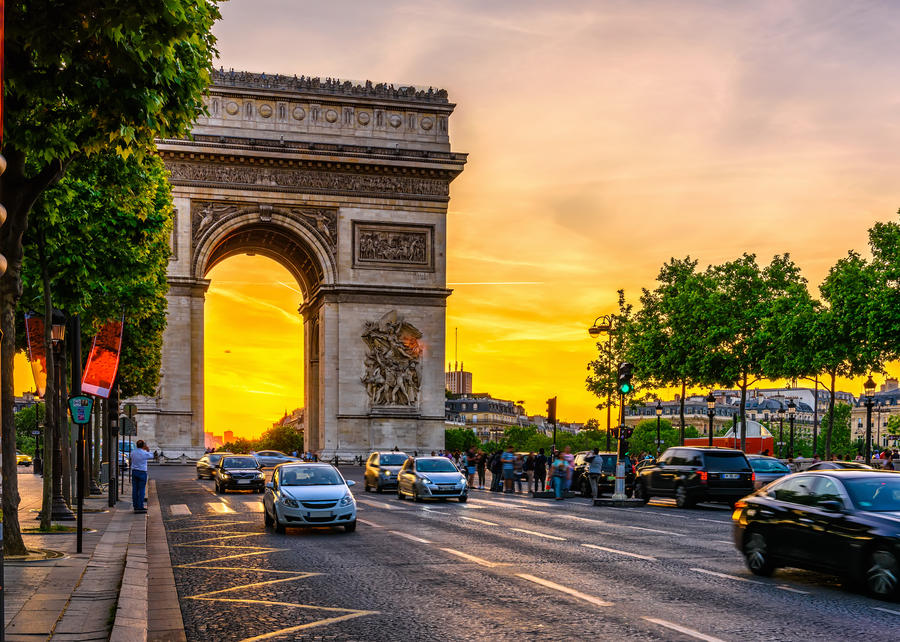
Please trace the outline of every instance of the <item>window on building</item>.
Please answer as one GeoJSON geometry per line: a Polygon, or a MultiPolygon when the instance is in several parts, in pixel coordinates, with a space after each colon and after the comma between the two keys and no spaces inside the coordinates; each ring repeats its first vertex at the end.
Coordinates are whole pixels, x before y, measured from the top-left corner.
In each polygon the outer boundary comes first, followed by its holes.
{"type": "Polygon", "coordinates": [[[473,414],[472,417],[472,423],[477,423],[478,421],[478,416],[477,414],[473,414]]]}

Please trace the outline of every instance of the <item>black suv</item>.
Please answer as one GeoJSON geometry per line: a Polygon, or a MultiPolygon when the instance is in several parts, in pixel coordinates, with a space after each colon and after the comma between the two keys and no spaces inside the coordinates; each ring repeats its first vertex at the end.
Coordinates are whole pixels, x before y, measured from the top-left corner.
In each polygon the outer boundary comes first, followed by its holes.
{"type": "MultiPolygon", "coordinates": [[[[588,459],[593,456],[593,451],[584,451],[576,454],[573,469],[572,491],[578,492],[585,497],[592,497],[592,492],[589,477],[589,469],[590,463],[588,459]]],[[[615,485],[615,473],[617,458],[617,452],[601,452],[596,455],[602,459],[602,472],[598,480],[598,496],[608,493],[613,494],[615,485]]],[[[628,497],[632,497],[635,477],[632,465],[626,459],[625,464],[625,490],[628,497]]]]}
{"type": "Polygon", "coordinates": [[[667,449],[656,463],[642,467],[635,481],[634,498],[646,500],[654,496],[674,497],[678,506],[682,508],[690,508],[698,502],[724,502],[732,505],[738,500],[754,492],[754,473],[744,453],[739,450],[724,448],[677,447],[667,449]]]}

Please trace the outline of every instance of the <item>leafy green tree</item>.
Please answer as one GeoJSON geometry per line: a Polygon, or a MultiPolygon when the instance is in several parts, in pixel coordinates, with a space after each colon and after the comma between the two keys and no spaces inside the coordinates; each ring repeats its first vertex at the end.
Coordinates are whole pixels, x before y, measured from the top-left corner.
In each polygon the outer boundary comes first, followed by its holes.
{"type": "MultiPolygon", "coordinates": [[[[16,342],[15,315],[22,287],[23,236],[28,226],[31,209],[44,190],[60,178],[77,154],[89,154],[112,148],[124,156],[146,153],[157,137],[179,137],[187,133],[202,106],[202,93],[208,84],[215,51],[211,27],[220,16],[216,0],[177,0],[133,2],[122,0],[22,0],[5,7],[4,155],[9,166],[0,178],[0,201],[9,215],[0,232],[0,253],[8,259],[8,269],[0,280],[0,329],[3,333],[0,372],[2,379],[2,468],[14,470],[13,362],[16,342]]],[[[4,550],[9,554],[24,554],[17,514],[19,499],[16,475],[3,477],[4,550]]]]}
{"type": "Polygon", "coordinates": [[[270,428],[263,433],[260,438],[254,441],[253,450],[277,450],[289,454],[295,451],[299,452],[303,452],[303,433],[298,431],[293,427],[289,425],[277,425],[270,428]]]}
{"type": "Polygon", "coordinates": [[[44,416],[44,405],[42,401],[31,406],[27,406],[23,408],[15,414],[16,448],[25,453],[33,456],[35,452],[36,439],[32,433],[43,420],[44,416]]]}
{"type": "Polygon", "coordinates": [[[453,452],[458,451],[463,452],[470,448],[478,447],[482,443],[473,430],[466,428],[460,428],[458,429],[445,429],[445,450],[453,452]]]}
{"type": "Polygon", "coordinates": [[[618,290],[618,313],[611,315],[612,321],[611,329],[605,341],[597,343],[598,357],[589,363],[587,367],[589,374],[586,380],[586,388],[595,394],[600,401],[597,405],[598,410],[607,409],[608,425],[613,426],[618,425],[618,419],[611,419],[611,410],[619,406],[619,397],[617,383],[618,364],[627,360],[628,348],[631,332],[630,326],[631,322],[632,306],[626,302],[624,290],[618,290]]]}
{"type": "Polygon", "coordinates": [[[852,457],[856,450],[856,446],[851,443],[850,434],[851,436],[850,423],[852,408],[849,404],[838,402],[822,420],[822,428],[830,438],[831,451],[827,454],[826,459],[830,459],[832,451],[840,457],[852,457]]]}

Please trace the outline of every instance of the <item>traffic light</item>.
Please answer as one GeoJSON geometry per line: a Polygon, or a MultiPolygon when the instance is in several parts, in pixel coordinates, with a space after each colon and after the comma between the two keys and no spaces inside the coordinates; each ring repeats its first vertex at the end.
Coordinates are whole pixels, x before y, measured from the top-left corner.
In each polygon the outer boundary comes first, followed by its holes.
{"type": "Polygon", "coordinates": [[[557,396],[547,400],[547,414],[549,422],[555,424],[557,420],[556,408],[557,406],[557,396]]]}
{"type": "Polygon", "coordinates": [[[633,370],[633,365],[628,362],[621,362],[618,367],[617,388],[620,394],[625,395],[632,393],[634,391],[634,387],[631,382],[633,370]]]}
{"type": "Polygon", "coordinates": [[[625,439],[629,439],[631,438],[634,431],[634,427],[623,426],[622,429],[622,437],[625,439]]]}

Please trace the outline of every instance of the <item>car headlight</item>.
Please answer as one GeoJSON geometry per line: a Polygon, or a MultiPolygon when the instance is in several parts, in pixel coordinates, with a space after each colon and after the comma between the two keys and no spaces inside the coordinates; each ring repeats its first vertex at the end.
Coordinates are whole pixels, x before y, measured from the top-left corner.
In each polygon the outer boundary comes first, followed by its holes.
{"type": "Polygon", "coordinates": [[[224,477],[230,477],[230,473],[226,472],[227,471],[222,471],[221,474],[224,477]]]}
{"type": "Polygon", "coordinates": [[[433,481],[428,478],[423,476],[419,478],[421,483],[428,485],[435,483],[433,481]]]}
{"type": "Polygon", "coordinates": [[[340,501],[340,506],[348,506],[353,504],[353,498],[348,492],[340,501]]]}
{"type": "Polygon", "coordinates": [[[299,508],[299,504],[296,500],[289,498],[283,497],[281,501],[286,506],[292,508],[299,508]]]}
{"type": "Polygon", "coordinates": [[[263,479],[265,478],[265,474],[261,472],[258,472],[256,475],[257,479],[263,479]]]}
{"type": "Polygon", "coordinates": [[[391,476],[391,472],[389,471],[382,471],[382,473],[381,474],[386,477],[390,477],[391,476]]]}

